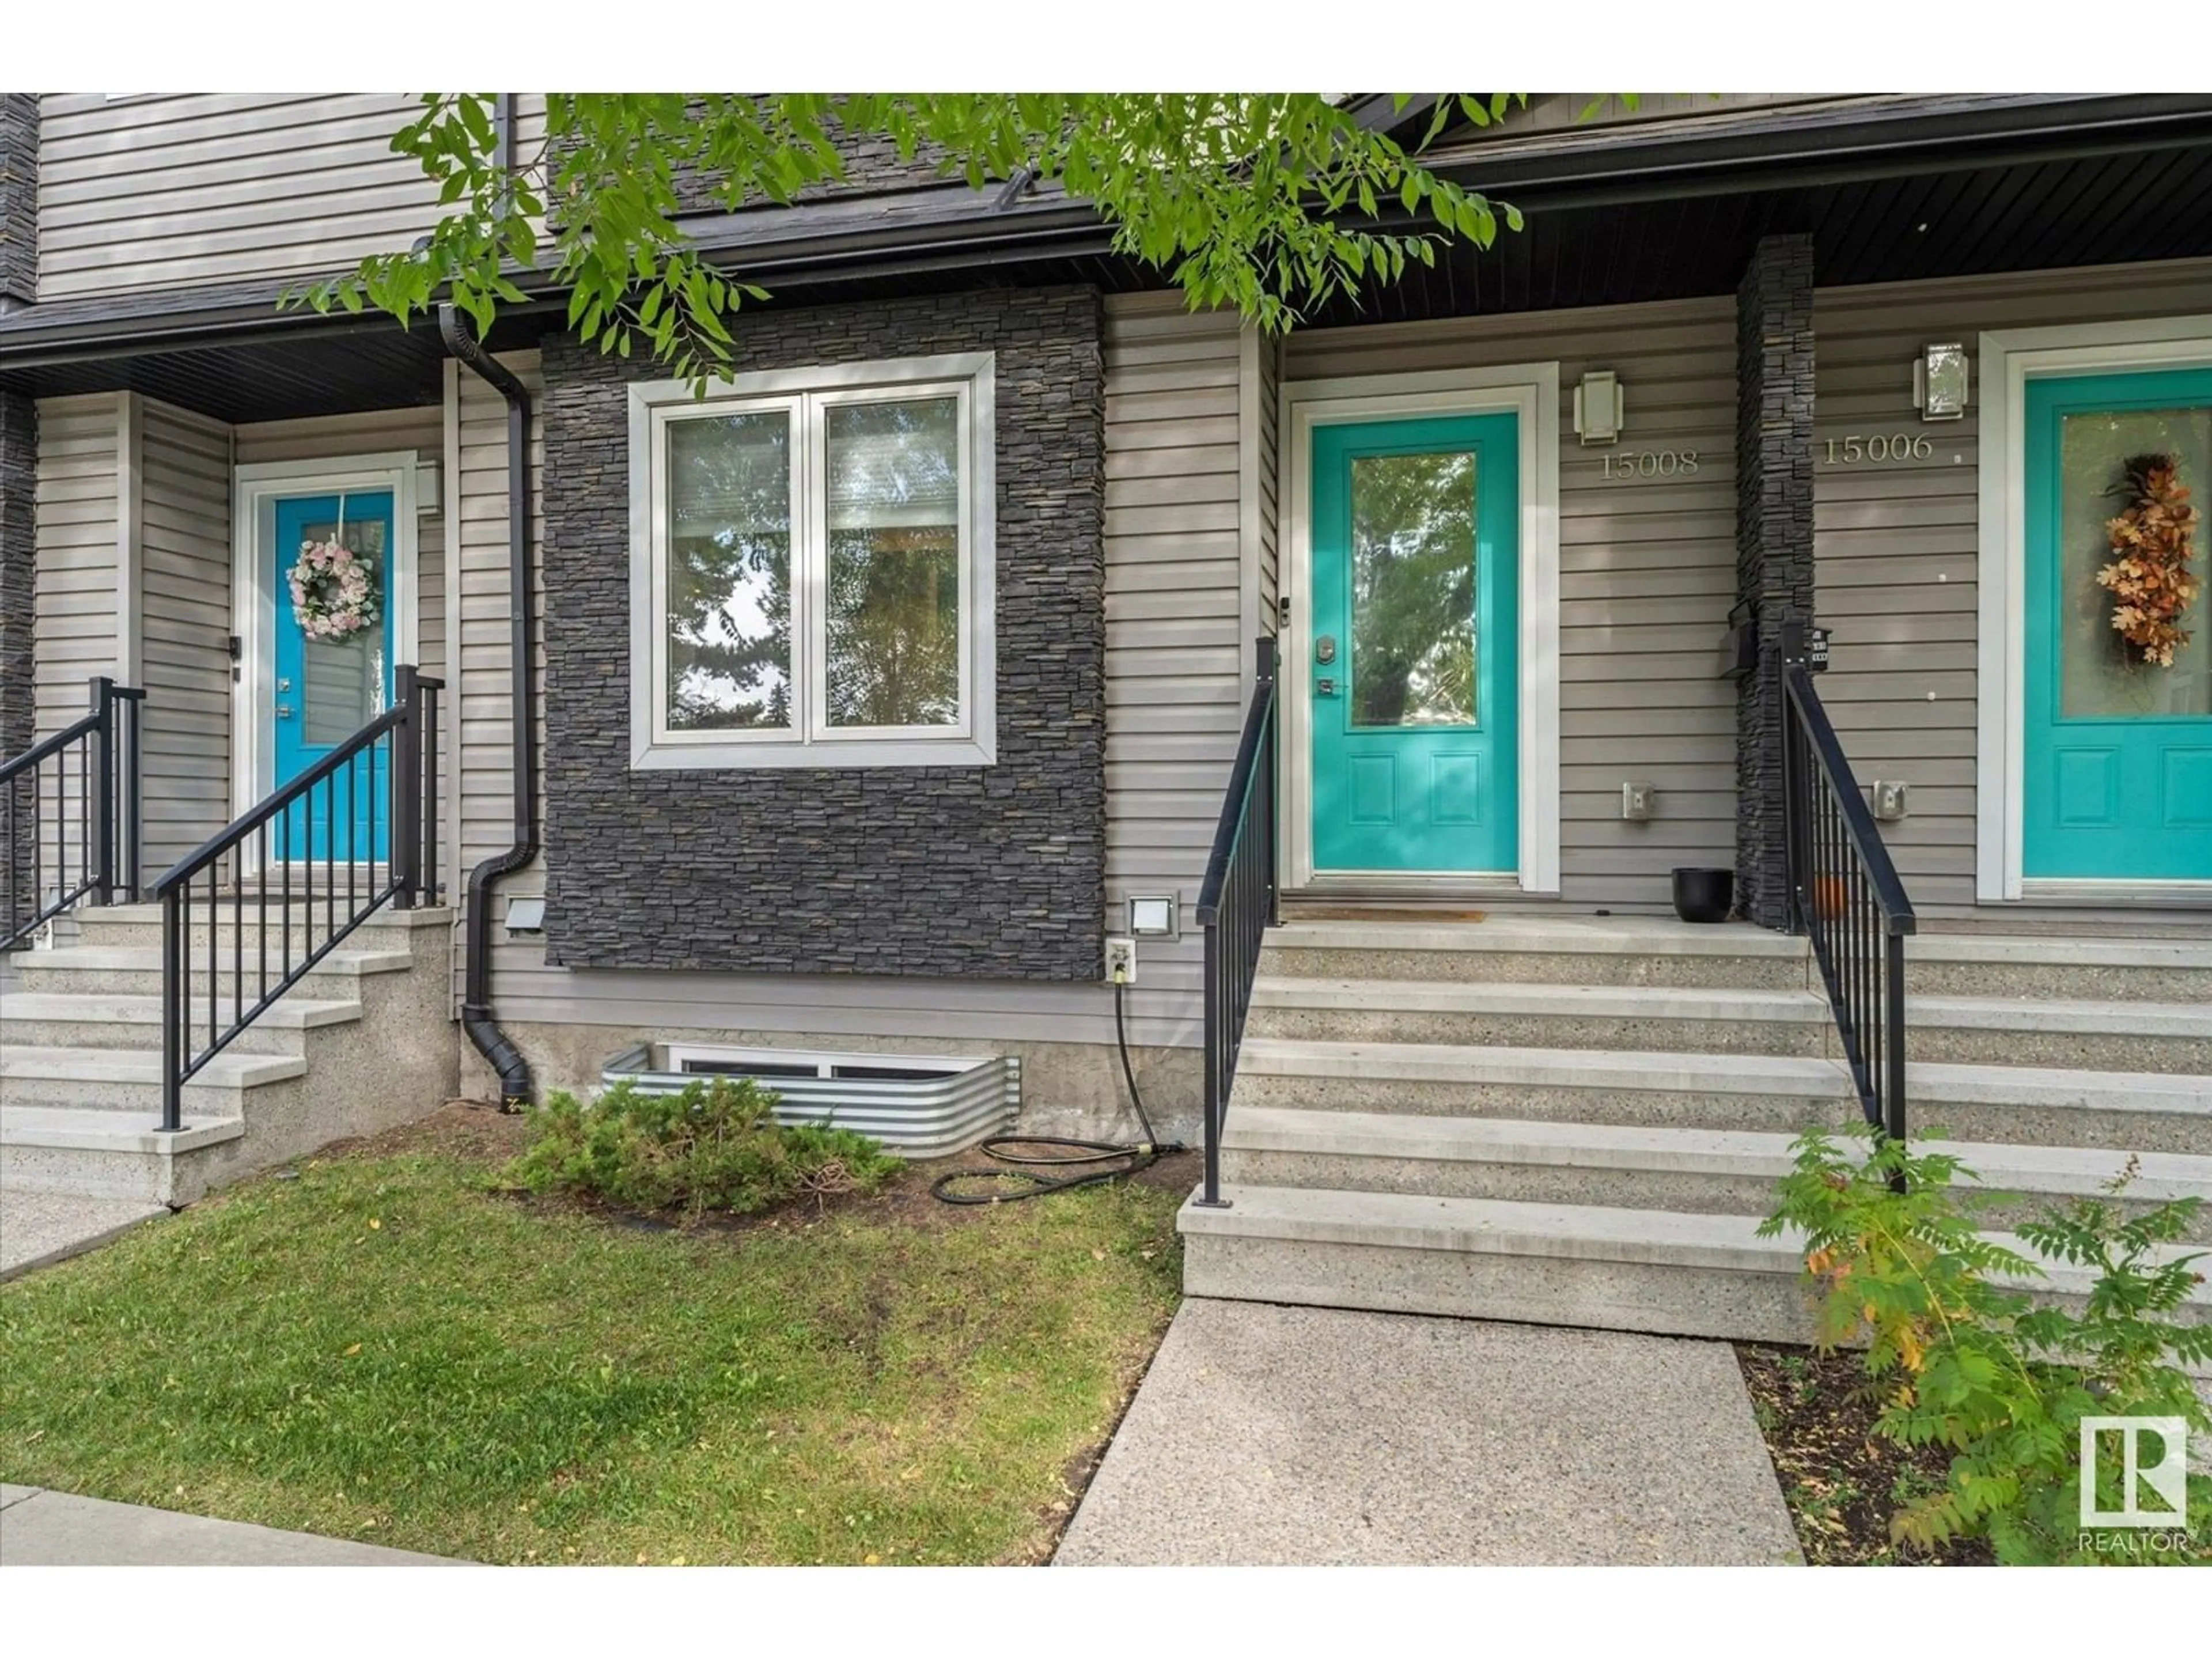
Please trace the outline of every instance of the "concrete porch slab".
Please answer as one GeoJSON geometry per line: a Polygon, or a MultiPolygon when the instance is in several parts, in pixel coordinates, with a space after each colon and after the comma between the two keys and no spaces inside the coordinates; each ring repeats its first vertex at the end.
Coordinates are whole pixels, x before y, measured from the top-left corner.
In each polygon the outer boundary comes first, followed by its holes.
{"type": "Polygon", "coordinates": [[[0,1280],[93,1249],[140,1222],[168,1213],[165,1206],[131,1197],[102,1197],[22,1189],[11,1184],[0,1192],[0,1280]]]}
{"type": "Polygon", "coordinates": [[[1801,1553],[1732,1350],[1723,1344],[1585,1330],[1191,1298],[1185,1301],[1060,1547],[1056,1565],[1796,1564],[1801,1553]]]}

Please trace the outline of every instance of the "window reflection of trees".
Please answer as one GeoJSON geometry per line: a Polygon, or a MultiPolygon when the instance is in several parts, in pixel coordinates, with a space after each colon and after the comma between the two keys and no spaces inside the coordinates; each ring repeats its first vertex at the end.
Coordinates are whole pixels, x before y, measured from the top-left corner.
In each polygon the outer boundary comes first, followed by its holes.
{"type": "Polygon", "coordinates": [[[1352,683],[1353,724],[1365,727],[1467,722],[1475,719],[1475,457],[1460,453],[1357,458],[1352,462],[1352,683]]]}
{"type": "Polygon", "coordinates": [[[674,422],[668,428],[671,515],[667,605],[669,725],[672,729],[786,728],[791,725],[790,419],[783,410],[674,422]]]}
{"type": "Polygon", "coordinates": [[[828,574],[826,691],[829,724],[843,726],[943,726],[957,725],[960,714],[960,619],[958,403],[954,398],[833,405],[828,410],[828,574]]]}

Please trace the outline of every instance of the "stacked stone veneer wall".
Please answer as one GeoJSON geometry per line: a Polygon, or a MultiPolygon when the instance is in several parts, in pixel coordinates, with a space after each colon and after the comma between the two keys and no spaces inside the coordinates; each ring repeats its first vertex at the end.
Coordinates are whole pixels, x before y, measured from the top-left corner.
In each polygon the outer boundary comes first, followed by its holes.
{"type": "MultiPolygon", "coordinates": [[[[0,390],[0,763],[24,751],[33,742],[34,477],[36,458],[36,410],[30,399],[0,390]]],[[[5,804],[0,802],[0,913],[25,911],[32,872],[27,848],[31,820],[27,789],[19,787],[15,842],[7,835],[5,804]]]]}
{"type": "Polygon", "coordinates": [[[543,349],[548,956],[557,965],[1073,980],[1099,977],[1104,906],[1103,379],[1099,295],[1089,289],[973,293],[743,315],[736,372],[985,350],[995,353],[997,764],[988,767],[646,771],[630,769],[629,526],[627,386],[642,370],[565,339],[543,349]]]}
{"type": "Polygon", "coordinates": [[[38,260],[38,209],[39,99],[35,94],[0,93],[0,308],[12,302],[27,302],[35,298],[38,260]]]}
{"type": "Polygon", "coordinates": [[[1739,617],[1754,624],[1758,647],[1756,669],[1741,682],[1738,708],[1736,904],[1741,914],[1765,927],[1782,928],[1789,922],[1782,772],[1780,672],[1784,628],[1811,626],[1814,607],[1813,424],[1814,413],[1814,258],[1810,236],[1778,234],[1759,241],[1738,289],[1737,557],[1739,617]]]}

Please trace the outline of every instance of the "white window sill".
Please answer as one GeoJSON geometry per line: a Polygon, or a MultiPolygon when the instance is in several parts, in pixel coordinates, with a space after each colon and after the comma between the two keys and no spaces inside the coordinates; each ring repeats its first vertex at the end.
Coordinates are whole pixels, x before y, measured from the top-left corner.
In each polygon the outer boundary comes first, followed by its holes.
{"type": "Polygon", "coordinates": [[[632,752],[632,770],[857,769],[883,768],[952,767],[988,767],[995,764],[995,744],[970,738],[947,737],[942,739],[897,739],[800,743],[754,742],[650,744],[632,752]]]}

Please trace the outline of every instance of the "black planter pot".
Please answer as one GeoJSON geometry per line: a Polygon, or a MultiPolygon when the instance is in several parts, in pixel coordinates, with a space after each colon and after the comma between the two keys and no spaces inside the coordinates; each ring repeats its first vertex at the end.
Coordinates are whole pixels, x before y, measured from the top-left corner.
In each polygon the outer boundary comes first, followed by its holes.
{"type": "Polygon", "coordinates": [[[1672,870],[1674,906],[1679,917],[1686,922],[1706,924],[1726,922],[1732,910],[1734,873],[1731,869],[1684,866],[1672,870]]]}

